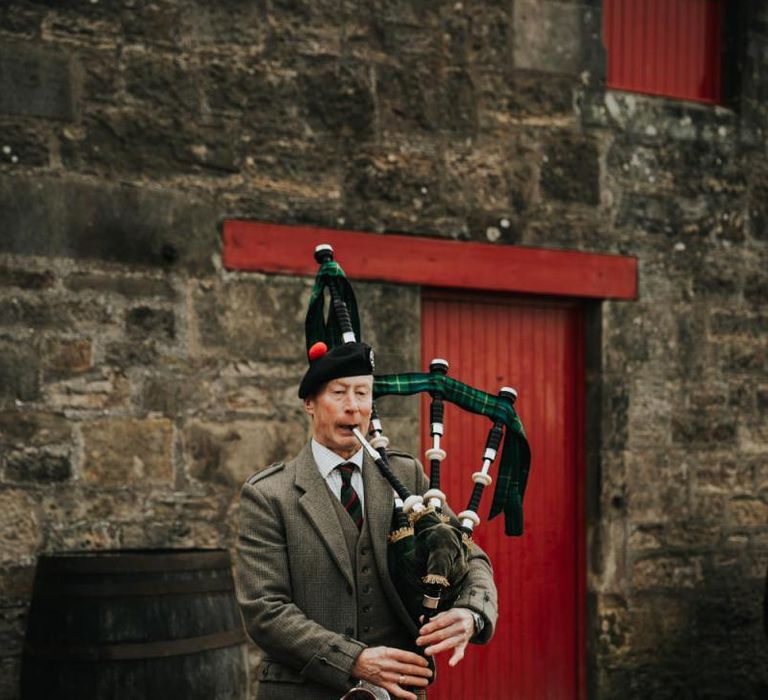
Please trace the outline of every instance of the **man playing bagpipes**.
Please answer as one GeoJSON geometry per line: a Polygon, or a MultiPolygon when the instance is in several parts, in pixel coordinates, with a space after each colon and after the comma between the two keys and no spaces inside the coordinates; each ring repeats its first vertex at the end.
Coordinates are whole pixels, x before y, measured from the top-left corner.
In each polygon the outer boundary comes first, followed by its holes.
{"type": "MultiPolygon", "coordinates": [[[[298,390],[312,427],[312,439],[295,458],[259,471],[246,482],[241,492],[237,574],[238,597],[247,632],[265,654],[259,670],[258,700],[334,700],[361,683],[377,694],[364,697],[388,697],[379,688],[398,698],[421,699],[434,671],[423,655],[450,654],[450,666],[461,661],[467,642],[484,643],[491,638],[497,616],[497,598],[489,560],[446,507],[443,514],[426,507],[418,494],[434,493],[418,461],[406,453],[383,449],[379,422],[374,420],[380,452],[364,440],[371,426],[374,392],[374,358],[371,348],[359,341],[359,322],[352,289],[327,250],[320,249],[321,266],[306,321],[309,367],[298,390]],[[437,613],[438,602],[428,604],[421,616],[406,592],[409,588],[430,589],[420,581],[399,582],[401,569],[424,566],[431,555],[419,555],[425,542],[437,543],[440,572],[422,579],[450,591],[437,613]],[[332,309],[325,320],[324,287],[331,291],[332,309]]],[[[439,601],[440,594],[433,591],[424,600],[439,601]]],[[[405,391],[383,389],[384,393],[414,393],[405,391]]]]}

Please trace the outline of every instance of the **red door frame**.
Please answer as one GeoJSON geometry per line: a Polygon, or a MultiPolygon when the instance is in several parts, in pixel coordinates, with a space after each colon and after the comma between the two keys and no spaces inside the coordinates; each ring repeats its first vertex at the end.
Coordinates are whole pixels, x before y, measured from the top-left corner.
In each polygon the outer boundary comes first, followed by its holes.
{"type": "MultiPolygon", "coordinates": [[[[632,300],[637,298],[637,261],[635,257],[465,242],[400,235],[376,235],[368,233],[227,219],[223,224],[222,260],[226,269],[281,274],[315,275],[316,267],[311,254],[317,244],[328,243],[339,250],[354,251],[354,255],[344,254],[344,270],[351,278],[385,281],[436,288],[559,297],[558,304],[570,302],[583,307],[586,299],[611,299],[632,300]]],[[[586,617],[587,606],[586,573],[586,525],[576,543],[580,558],[579,593],[583,605],[577,647],[579,665],[578,698],[586,698],[586,617]]],[[[580,482],[578,496],[582,513],[586,513],[585,420],[583,401],[577,401],[578,453],[579,467],[584,477],[580,482]]],[[[577,396],[584,396],[584,386],[577,387],[577,396]]],[[[584,365],[583,346],[580,358],[584,365]]],[[[584,320],[583,315],[580,324],[583,332],[584,320]]]]}

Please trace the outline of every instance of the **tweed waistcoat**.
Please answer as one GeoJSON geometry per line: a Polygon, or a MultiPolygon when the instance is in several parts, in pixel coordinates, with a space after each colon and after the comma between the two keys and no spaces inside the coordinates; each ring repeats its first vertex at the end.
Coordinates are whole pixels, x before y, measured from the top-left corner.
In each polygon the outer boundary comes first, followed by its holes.
{"type": "Polygon", "coordinates": [[[360,532],[351,517],[335,496],[332,500],[341,527],[355,574],[356,588],[356,627],[354,637],[369,646],[387,645],[405,649],[413,648],[414,643],[398,619],[397,614],[384,594],[379,581],[379,572],[373,556],[370,530],[366,519],[360,532]]]}

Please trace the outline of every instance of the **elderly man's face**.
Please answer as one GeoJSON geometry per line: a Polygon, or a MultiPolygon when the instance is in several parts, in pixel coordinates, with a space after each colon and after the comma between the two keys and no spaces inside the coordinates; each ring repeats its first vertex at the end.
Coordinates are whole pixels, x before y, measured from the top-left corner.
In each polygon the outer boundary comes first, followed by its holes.
{"type": "Polygon", "coordinates": [[[345,459],[349,459],[360,447],[350,428],[356,427],[365,435],[368,431],[372,405],[372,395],[373,377],[369,375],[338,378],[330,381],[315,395],[304,400],[304,406],[312,421],[314,438],[321,444],[327,447],[345,459]]]}

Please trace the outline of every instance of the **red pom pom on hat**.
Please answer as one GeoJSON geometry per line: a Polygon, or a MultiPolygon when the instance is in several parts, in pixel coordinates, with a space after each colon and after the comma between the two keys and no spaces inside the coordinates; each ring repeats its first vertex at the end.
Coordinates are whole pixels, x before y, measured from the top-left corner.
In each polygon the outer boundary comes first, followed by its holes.
{"type": "Polygon", "coordinates": [[[322,341],[318,341],[311,346],[308,351],[308,357],[311,362],[316,360],[322,357],[328,352],[328,348],[326,344],[322,341]]]}

